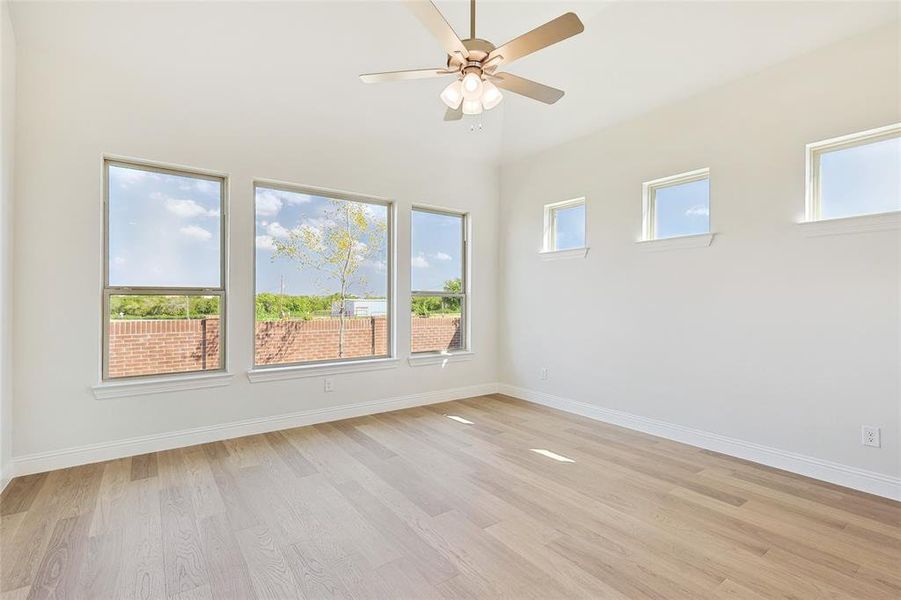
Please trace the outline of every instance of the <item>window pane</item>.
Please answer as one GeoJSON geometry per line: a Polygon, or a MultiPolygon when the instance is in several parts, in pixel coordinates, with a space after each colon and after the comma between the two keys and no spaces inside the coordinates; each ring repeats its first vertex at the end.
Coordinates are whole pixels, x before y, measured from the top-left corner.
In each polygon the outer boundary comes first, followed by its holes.
{"type": "Polygon", "coordinates": [[[820,157],[820,217],[826,219],[901,210],[901,142],[901,138],[894,138],[824,153],[820,157]]]}
{"type": "Polygon", "coordinates": [[[429,352],[457,350],[464,348],[462,321],[463,298],[457,297],[422,296],[412,296],[411,330],[412,352],[429,352]]]}
{"type": "Polygon", "coordinates": [[[108,168],[108,186],[109,284],[113,286],[136,287],[220,287],[220,237],[222,184],[220,180],[171,174],[110,164],[108,168]]]}
{"type": "Polygon", "coordinates": [[[258,187],[255,194],[256,208],[256,321],[255,360],[258,365],[286,364],[388,355],[388,206],[328,198],[301,193],[258,187]]]}
{"type": "Polygon", "coordinates": [[[220,340],[220,300],[219,296],[169,295],[111,295],[109,300],[108,351],[108,377],[166,374],[219,369],[221,365],[220,340]]]}
{"type": "Polygon", "coordinates": [[[657,188],[654,196],[656,221],[655,226],[655,237],[660,238],[709,233],[709,179],[705,179],[665,187],[657,188]]]}
{"type": "Polygon", "coordinates": [[[414,210],[412,216],[411,261],[412,270],[411,283],[413,291],[448,291],[448,286],[459,285],[463,275],[463,227],[464,219],[462,215],[453,215],[414,210]]]}
{"type": "Polygon", "coordinates": [[[577,248],[581,248],[585,246],[585,204],[555,209],[555,250],[563,250],[577,248]]]}

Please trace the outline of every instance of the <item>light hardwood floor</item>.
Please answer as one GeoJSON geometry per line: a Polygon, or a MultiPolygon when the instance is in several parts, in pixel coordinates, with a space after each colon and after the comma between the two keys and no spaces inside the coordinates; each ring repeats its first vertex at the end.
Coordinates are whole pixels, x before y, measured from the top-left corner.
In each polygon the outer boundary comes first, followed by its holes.
{"type": "Polygon", "coordinates": [[[0,499],[1,598],[382,598],[834,598],[901,598],[901,504],[504,397],[490,396],[145,455],[18,478],[0,499]]]}

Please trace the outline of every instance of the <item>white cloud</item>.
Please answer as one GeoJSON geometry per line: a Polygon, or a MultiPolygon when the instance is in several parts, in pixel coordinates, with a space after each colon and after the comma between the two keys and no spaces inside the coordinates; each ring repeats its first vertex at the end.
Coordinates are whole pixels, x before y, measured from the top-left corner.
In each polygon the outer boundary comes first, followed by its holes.
{"type": "Polygon", "coordinates": [[[302,220],[302,224],[306,226],[322,230],[327,229],[336,225],[336,223],[331,219],[324,217],[307,217],[302,220]]]}
{"type": "Polygon", "coordinates": [[[275,216],[280,212],[283,205],[282,201],[274,192],[267,190],[259,190],[256,195],[256,215],[268,217],[275,216]]]}
{"type": "Polygon", "coordinates": [[[179,230],[181,234],[198,241],[209,241],[212,237],[212,233],[201,227],[193,225],[183,227],[179,230]]]}
{"type": "Polygon", "coordinates": [[[147,179],[158,179],[158,174],[152,172],[123,167],[111,167],[110,172],[111,178],[118,182],[120,188],[128,188],[147,179]]]}
{"type": "Polygon", "coordinates": [[[120,256],[116,256],[113,260],[114,265],[118,266],[122,266],[123,265],[127,262],[125,258],[120,256]]]}
{"type": "Polygon", "coordinates": [[[181,218],[192,218],[201,216],[210,217],[215,217],[219,215],[218,209],[207,209],[191,199],[182,199],[172,198],[160,193],[156,192],[150,195],[153,199],[165,202],[165,208],[170,212],[181,218]]]}
{"type": "Polygon", "coordinates": [[[432,258],[439,261],[448,261],[453,260],[451,256],[443,252],[440,251],[432,255],[432,258]]]}
{"type": "Polygon", "coordinates": [[[272,217],[278,215],[284,205],[298,205],[308,203],[312,201],[312,197],[307,194],[260,188],[256,194],[256,215],[272,217]]]}
{"type": "Polygon", "coordinates": [[[413,257],[411,261],[411,265],[415,268],[428,268],[430,265],[428,261],[423,254],[416,255],[418,256],[413,257]]]}
{"type": "Polygon", "coordinates": [[[275,191],[281,198],[283,202],[292,205],[306,204],[312,201],[312,196],[307,194],[292,192],[275,191]]]}
{"type": "Polygon", "coordinates": [[[273,250],[275,249],[274,242],[272,236],[268,235],[257,235],[255,239],[255,244],[257,249],[273,250]]]}
{"type": "Polygon", "coordinates": [[[268,235],[274,238],[286,238],[290,235],[290,231],[278,222],[273,222],[266,226],[266,231],[268,235]]]}
{"type": "Polygon", "coordinates": [[[364,263],[368,266],[379,272],[385,272],[387,269],[387,265],[386,261],[382,260],[371,260],[364,263]]]}
{"type": "Polygon", "coordinates": [[[200,179],[195,179],[193,183],[194,183],[194,188],[202,193],[207,194],[213,194],[219,191],[219,183],[210,180],[200,179]]]}
{"type": "Polygon", "coordinates": [[[687,216],[709,216],[709,208],[705,206],[701,205],[696,205],[687,209],[684,214],[687,216]]]}

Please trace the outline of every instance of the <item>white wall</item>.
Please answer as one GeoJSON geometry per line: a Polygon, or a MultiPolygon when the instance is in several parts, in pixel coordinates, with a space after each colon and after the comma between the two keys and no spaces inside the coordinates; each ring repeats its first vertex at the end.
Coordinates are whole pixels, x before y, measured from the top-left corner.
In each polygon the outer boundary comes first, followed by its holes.
{"type": "Polygon", "coordinates": [[[0,168],[0,490],[10,476],[10,461],[12,454],[12,413],[13,407],[12,392],[13,386],[12,371],[13,259],[13,179],[15,123],[16,65],[16,45],[7,3],[3,0],[0,5],[0,66],[2,85],[0,92],[0,168]]]}
{"type": "Polygon", "coordinates": [[[501,381],[506,384],[697,429],[895,477],[899,476],[899,403],[899,231],[807,238],[796,224],[804,214],[804,144],[899,121],[899,31],[896,25],[813,52],[736,82],[503,167],[501,174],[501,381]],[[646,253],[635,244],[641,229],[641,182],[702,167],[711,168],[711,218],[716,237],[711,247],[646,253]],[[584,260],[540,262],[542,204],[587,195],[589,254],[584,260]],[[861,446],[862,424],[882,426],[882,449],[861,446]],[[549,380],[539,380],[539,368],[549,367],[549,380]]]}
{"type": "MultiPolygon", "coordinates": [[[[254,44],[277,43],[282,33],[259,31],[255,38],[224,37],[215,49],[176,35],[166,27],[182,25],[172,10],[203,10],[202,6],[146,5],[135,7],[143,24],[132,32],[106,27],[106,16],[133,8],[106,4],[59,8],[72,12],[51,35],[34,24],[54,23],[45,13],[33,23],[26,18],[30,6],[15,6],[19,55],[16,252],[16,430],[13,453],[18,457],[149,435],[497,381],[495,328],[497,196],[496,172],[492,167],[456,162],[456,167],[469,169],[463,178],[445,157],[411,144],[369,143],[353,131],[317,129],[318,115],[285,101],[284,93],[300,73],[275,73],[250,62],[254,44]],[[424,203],[471,211],[473,232],[472,311],[474,360],[441,366],[410,367],[403,361],[398,369],[334,376],[335,392],[324,394],[320,378],[250,384],[244,375],[252,362],[252,269],[254,238],[252,183],[254,176],[389,197],[398,202],[397,329],[400,357],[409,354],[409,236],[411,203],[424,203]],[[222,171],[230,176],[230,251],[228,329],[228,369],[237,375],[230,387],[98,401],[90,389],[99,379],[101,260],[101,159],[103,152],[222,171]]],[[[217,17],[247,8],[219,4],[203,27],[220,27],[217,17]]]]}

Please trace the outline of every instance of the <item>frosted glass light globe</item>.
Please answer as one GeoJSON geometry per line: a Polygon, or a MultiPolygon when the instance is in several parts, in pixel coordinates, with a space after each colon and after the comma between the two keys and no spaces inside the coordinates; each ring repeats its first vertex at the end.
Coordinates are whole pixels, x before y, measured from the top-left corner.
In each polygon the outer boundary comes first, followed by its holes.
{"type": "Polygon", "coordinates": [[[462,82],[459,80],[455,80],[444,89],[440,95],[442,100],[450,109],[455,110],[459,107],[463,99],[462,82]]]}
{"type": "Polygon", "coordinates": [[[483,107],[481,102],[478,98],[476,99],[464,99],[462,105],[462,110],[463,114],[468,115],[476,115],[482,113],[483,107]]]}
{"type": "Polygon", "coordinates": [[[474,72],[470,72],[465,75],[462,80],[462,90],[463,98],[467,100],[478,100],[481,96],[483,89],[483,83],[479,75],[474,72]]]}
{"type": "Polygon", "coordinates": [[[489,110],[497,106],[502,101],[503,96],[497,87],[491,81],[485,81],[483,84],[483,92],[481,98],[482,104],[485,110],[489,110]]]}

